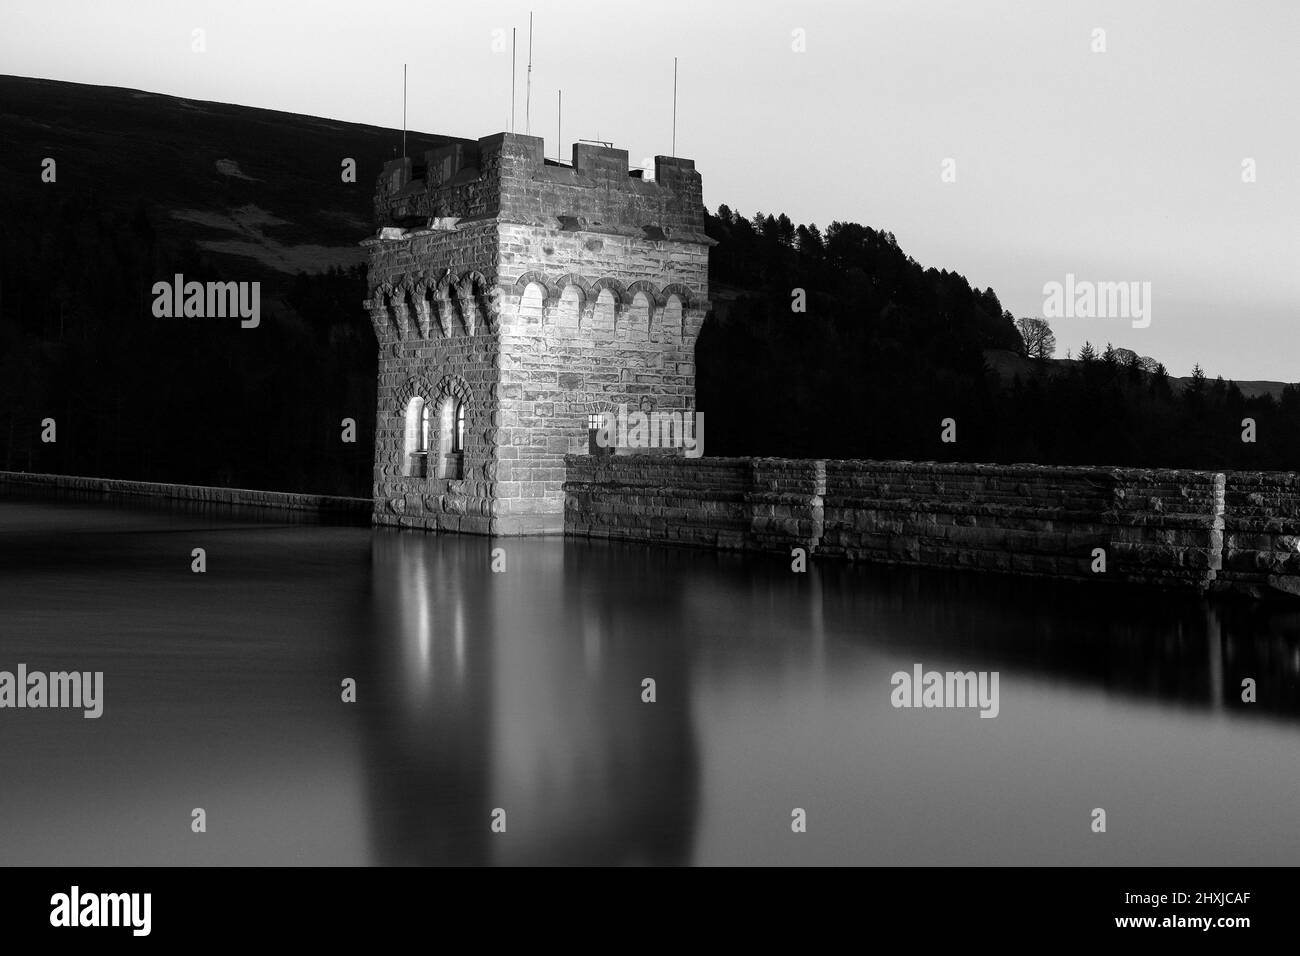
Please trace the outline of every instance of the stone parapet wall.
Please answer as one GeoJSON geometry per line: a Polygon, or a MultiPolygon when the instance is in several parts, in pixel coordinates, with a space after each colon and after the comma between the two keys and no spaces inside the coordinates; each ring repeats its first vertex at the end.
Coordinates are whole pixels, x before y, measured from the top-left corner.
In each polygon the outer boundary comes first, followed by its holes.
{"type": "Polygon", "coordinates": [[[451,144],[425,152],[421,157],[396,159],[384,165],[375,193],[375,215],[381,227],[410,220],[452,218],[467,220],[490,219],[548,226],[559,225],[558,217],[591,230],[642,237],[705,241],[701,177],[690,158],[655,156],[653,173],[633,175],[626,150],[590,143],[574,143],[569,165],[545,160],[543,138],[513,133],[497,133],[472,142],[451,144]]]}
{"type": "Polygon", "coordinates": [[[1215,580],[1222,542],[1223,477],[1212,473],[1137,469],[896,462],[828,461],[824,535],[819,550],[853,559],[1081,578],[1098,577],[1092,570],[1095,549],[1104,549],[1108,578],[1207,587],[1215,580]]]}
{"type": "Polygon", "coordinates": [[[1290,475],[1228,477],[1212,472],[1125,468],[817,460],[614,457],[606,460],[572,455],[567,460],[565,531],[572,535],[666,541],[731,549],[788,552],[794,547],[851,560],[1140,583],[1185,589],[1284,590],[1300,579],[1300,482],[1290,475]],[[1105,573],[1092,570],[1103,554],[1105,573]]]}
{"type": "Polygon", "coordinates": [[[285,510],[353,518],[368,518],[373,506],[372,499],[328,496],[257,490],[70,476],[36,473],[0,472],[0,488],[36,491],[50,491],[82,498],[134,497],[172,500],[205,504],[285,510]]]}
{"type": "Polygon", "coordinates": [[[751,460],[720,458],[681,459],[662,456],[633,455],[625,456],[568,456],[565,492],[565,533],[570,535],[669,542],[727,549],[742,549],[750,545],[750,516],[746,496],[751,488],[751,460]]]}
{"type": "Polygon", "coordinates": [[[1261,473],[1231,472],[1226,474],[1226,486],[1222,580],[1234,589],[1256,593],[1274,590],[1300,595],[1300,475],[1293,473],[1261,473]]]}

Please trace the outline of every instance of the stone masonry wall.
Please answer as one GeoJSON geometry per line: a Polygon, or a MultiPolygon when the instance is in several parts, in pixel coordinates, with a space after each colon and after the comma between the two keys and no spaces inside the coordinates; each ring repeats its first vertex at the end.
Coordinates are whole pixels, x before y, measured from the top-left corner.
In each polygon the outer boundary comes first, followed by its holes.
{"type": "Polygon", "coordinates": [[[502,442],[498,494],[518,501],[516,510],[547,516],[546,530],[562,530],[566,454],[586,452],[588,415],[619,409],[694,412],[694,344],[706,313],[699,298],[707,288],[707,247],[697,245],[502,223],[499,282],[510,291],[501,298],[501,382],[502,442]],[[572,284],[568,303],[563,290],[572,284]]]}
{"type": "Polygon", "coordinates": [[[564,220],[584,229],[651,238],[669,238],[681,241],[704,241],[702,185],[691,159],[656,156],[653,180],[630,176],[627,151],[595,144],[575,143],[570,167],[545,161],[543,138],[501,133],[479,139],[476,144],[455,144],[428,151],[421,160],[397,159],[386,164],[376,187],[375,210],[379,226],[386,226],[407,220],[452,217],[474,220],[497,217],[517,223],[553,226],[564,220]]]}
{"type": "Polygon", "coordinates": [[[1300,475],[1293,473],[1255,473],[1233,472],[1226,475],[1226,490],[1222,581],[1233,589],[1258,594],[1270,591],[1281,591],[1300,595],[1300,475]]]}
{"type": "Polygon", "coordinates": [[[418,230],[394,239],[370,239],[370,278],[376,290],[367,302],[380,351],[378,382],[374,491],[376,523],[440,530],[495,534],[494,483],[496,462],[495,428],[498,416],[499,348],[491,297],[483,291],[495,276],[497,224],[489,220],[438,230],[418,230]],[[407,408],[413,398],[423,399],[431,408],[432,429],[430,455],[433,473],[425,477],[407,476],[407,408]],[[438,478],[436,468],[447,450],[438,424],[445,405],[463,399],[466,408],[464,462],[461,479],[438,478]]]}
{"type": "Polygon", "coordinates": [[[1101,578],[1092,571],[1095,548],[1105,549],[1107,579],[1204,590],[1216,586],[1224,545],[1224,476],[1215,473],[1137,469],[769,459],[652,459],[641,457],[603,459],[576,456],[568,459],[565,530],[573,535],[669,541],[722,548],[789,552],[793,546],[854,560],[1078,578],[1101,578]]]}
{"type": "Polygon", "coordinates": [[[1211,473],[1136,469],[896,462],[828,461],[822,552],[878,562],[979,569],[1061,577],[1093,578],[1094,549],[1104,548],[1107,578],[1206,587],[1216,578],[1222,542],[1223,477],[1211,473]]]}
{"type": "Polygon", "coordinates": [[[672,542],[733,550],[743,549],[749,537],[749,517],[745,497],[750,487],[750,460],[742,458],[702,458],[693,460],[648,456],[581,456],[567,457],[565,533],[579,536],[672,542]]]}
{"type": "Polygon", "coordinates": [[[786,550],[797,545],[813,549],[822,533],[822,494],[825,482],[825,462],[777,459],[715,458],[686,459],[644,455],[614,456],[569,456],[567,462],[565,533],[578,536],[668,541],[731,550],[786,550]]]}

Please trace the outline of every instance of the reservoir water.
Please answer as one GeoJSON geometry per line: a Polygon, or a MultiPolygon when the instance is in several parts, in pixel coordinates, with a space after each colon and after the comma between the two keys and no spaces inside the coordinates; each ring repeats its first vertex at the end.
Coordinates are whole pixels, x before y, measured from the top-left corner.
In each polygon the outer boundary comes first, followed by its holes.
{"type": "Polygon", "coordinates": [[[0,708],[0,858],[11,864],[82,865],[656,863],[683,864],[1300,864],[1300,614],[1294,609],[1039,580],[824,563],[793,574],[789,558],[598,542],[442,536],[287,520],[283,515],[0,497],[0,671],[103,671],[103,715],[94,720],[68,709],[0,708]],[[970,708],[895,708],[892,674],[924,670],[999,672],[999,709],[993,720],[970,708]],[[193,548],[205,549],[206,573],[192,573],[193,548]],[[1093,809],[1106,810],[1106,833],[1092,833],[1093,809]],[[206,833],[191,830],[194,809],[204,809],[206,833]],[[804,810],[807,832],[792,832],[794,810],[804,810]],[[1244,679],[1255,681],[1255,703],[1242,702],[1244,679]],[[342,701],[344,680],[355,680],[356,702],[342,701]],[[645,679],[654,680],[655,701],[642,700],[645,679]]]}

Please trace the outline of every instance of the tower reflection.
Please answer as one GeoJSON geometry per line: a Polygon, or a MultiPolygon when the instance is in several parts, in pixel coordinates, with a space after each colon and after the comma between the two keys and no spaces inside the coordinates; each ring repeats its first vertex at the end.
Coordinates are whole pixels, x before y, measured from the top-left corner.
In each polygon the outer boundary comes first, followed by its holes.
{"type": "Polygon", "coordinates": [[[366,723],[367,782],[374,863],[427,865],[686,863],[691,850],[697,810],[698,760],[691,718],[688,651],[678,603],[635,553],[609,554],[582,544],[540,540],[496,540],[376,531],[372,546],[373,630],[364,648],[357,707],[366,723]],[[506,571],[491,572],[491,550],[505,549],[506,571]],[[505,810],[505,833],[493,833],[490,824],[495,809],[505,810]],[[642,702],[644,678],[654,679],[656,702],[642,702]]]}

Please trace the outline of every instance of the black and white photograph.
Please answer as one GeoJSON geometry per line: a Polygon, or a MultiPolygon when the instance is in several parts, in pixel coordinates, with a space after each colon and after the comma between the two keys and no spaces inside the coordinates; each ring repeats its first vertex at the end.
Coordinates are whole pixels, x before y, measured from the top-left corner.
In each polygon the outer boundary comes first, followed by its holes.
{"type": "MultiPolygon", "coordinates": [[[[617,918],[598,898],[622,893],[644,908],[667,893],[572,872],[608,868],[765,870],[763,897],[683,874],[682,896],[748,899],[747,932],[797,916],[809,885],[786,870],[864,868],[864,920],[1013,943],[1084,938],[1249,945],[1285,930],[1300,829],[1300,7],[1290,0],[394,0],[5,0],[0,6],[0,845],[2,926],[60,946],[199,945],[223,928],[306,946],[370,932],[381,908],[452,910],[551,891],[585,900],[575,933],[670,931],[657,917],[617,918]],[[509,885],[486,868],[566,869],[551,888],[509,885]]],[[[474,924],[517,930],[523,913],[491,903],[474,924]]]]}

